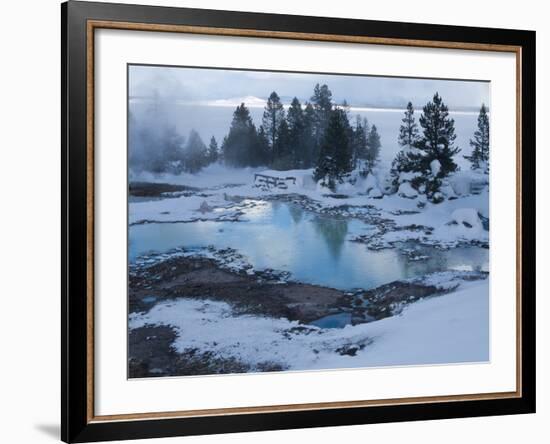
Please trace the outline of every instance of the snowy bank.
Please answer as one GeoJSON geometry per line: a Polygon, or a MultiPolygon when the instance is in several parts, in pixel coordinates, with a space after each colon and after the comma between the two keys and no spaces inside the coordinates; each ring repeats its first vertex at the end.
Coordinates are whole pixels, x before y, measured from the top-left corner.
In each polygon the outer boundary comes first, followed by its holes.
{"type": "MultiPolygon", "coordinates": [[[[129,203],[129,224],[148,222],[190,222],[204,220],[245,221],[247,212],[269,200],[286,200],[301,206],[306,210],[331,216],[359,219],[377,228],[367,236],[357,236],[352,239],[366,243],[369,248],[393,248],[396,242],[414,240],[426,245],[432,245],[450,248],[470,243],[488,247],[489,193],[485,175],[469,171],[461,171],[450,177],[443,188],[446,199],[437,204],[429,202],[406,182],[402,183],[397,193],[392,195],[384,195],[380,190],[381,177],[379,171],[364,178],[358,177],[354,184],[347,183],[337,188],[337,193],[333,193],[313,181],[311,169],[282,171],[246,168],[236,169],[214,164],[197,174],[183,174],[179,176],[160,176],[151,179],[161,182],[174,183],[195,188],[180,196],[174,192],[172,197],[129,203]],[[257,181],[257,174],[271,178],[282,186],[268,186],[265,180],[257,181]]],[[[140,180],[148,179],[141,174],[140,180]]]]}
{"type": "Polygon", "coordinates": [[[152,325],[162,325],[174,328],[177,336],[173,345],[176,352],[183,353],[188,350],[198,350],[217,358],[236,359],[255,369],[263,362],[273,362],[288,370],[305,370],[355,367],[437,364],[467,362],[481,362],[489,360],[489,305],[488,280],[461,284],[458,290],[443,296],[426,299],[412,304],[405,308],[400,315],[365,324],[335,329],[326,329],[287,320],[248,315],[235,315],[228,303],[218,301],[191,299],[181,299],[159,303],[145,314],[131,314],[129,326],[131,330],[152,325]]]}

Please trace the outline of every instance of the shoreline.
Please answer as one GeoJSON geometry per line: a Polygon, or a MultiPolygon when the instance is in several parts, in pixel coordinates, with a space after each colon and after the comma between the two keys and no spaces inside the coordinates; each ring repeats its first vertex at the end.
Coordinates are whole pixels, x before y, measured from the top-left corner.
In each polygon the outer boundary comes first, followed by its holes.
{"type": "MultiPolygon", "coordinates": [[[[371,289],[350,292],[288,280],[289,275],[272,270],[255,271],[233,250],[210,251],[210,257],[201,256],[194,252],[181,249],[171,254],[165,254],[134,265],[130,268],[129,303],[129,318],[149,313],[157,304],[175,303],[184,300],[229,304],[233,316],[247,316],[292,322],[296,325],[289,330],[289,335],[308,334],[322,330],[313,323],[327,316],[349,313],[349,326],[356,326],[399,315],[404,308],[417,301],[447,294],[457,289],[462,282],[485,279],[489,273],[479,272],[443,272],[417,278],[391,282],[371,289]]],[[[197,348],[176,352],[173,345],[178,336],[177,328],[167,325],[149,324],[129,330],[129,374],[131,378],[248,372],[253,371],[281,371],[285,369],[279,364],[267,361],[252,367],[235,359],[227,359],[197,348]]],[[[360,344],[351,343],[336,349],[335,353],[352,356],[368,345],[368,341],[360,344]]]]}
{"type": "MultiPolygon", "coordinates": [[[[306,359],[313,364],[321,354],[330,361],[367,354],[378,343],[368,326],[387,321],[398,329],[400,315],[413,304],[455,292],[471,281],[487,279],[489,273],[481,271],[438,271],[412,278],[396,280],[371,288],[344,290],[292,280],[290,273],[271,269],[255,270],[243,255],[231,248],[202,247],[193,249],[176,248],[163,253],[144,255],[129,264],[128,314],[132,325],[129,329],[129,378],[283,371],[306,359]],[[262,329],[266,329],[266,335],[274,337],[275,344],[283,340],[292,356],[264,353],[262,359],[256,356],[240,359],[239,343],[251,334],[258,335],[254,340],[262,342],[262,329]],[[230,320],[244,323],[230,340],[224,337],[224,328],[208,333],[213,325],[223,325],[230,320]],[[181,325],[192,325],[197,330],[182,333],[181,325]],[[327,327],[326,318],[338,319],[337,326],[327,327]],[[186,324],[178,316],[191,316],[186,324]],[[219,341],[226,343],[223,350],[219,349],[219,341]],[[202,342],[208,336],[211,342],[202,342]]],[[[369,250],[393,249],[406,256],[410,263],[428,259],[421,247],[447,250],[459,247],[489,248],[484,236],[466,235],[473,226],[452,219],[448,210],[450,219],[441,218],[441,206],[429,207],[439,216],[434,220],[424,214],[425,209],[409,199],[369,199],[366,204],[361,195],[318,195],[306,190],[260,193],[253,187],[238,183],[203,187],[141,182],[130,184],[130,195],[147,201],[132,201],[137,213],[128,225],[209,222],[247,223],[246,212],[275,201],[294,206],[318,216],[347,221],[356,220],[373,227],[369,234],[352,233],[344,240],[362,244],[369,250]]],[[[463,205],[468,205],[473,196],[466,196],[463,205]]],[[[479,225],[486,222],[478,212],[479,225]]],[[[272,342],[264,345],[270,351],[272,342]]],[[[253,340],[252,349],[258,346],[253,340]]]]}

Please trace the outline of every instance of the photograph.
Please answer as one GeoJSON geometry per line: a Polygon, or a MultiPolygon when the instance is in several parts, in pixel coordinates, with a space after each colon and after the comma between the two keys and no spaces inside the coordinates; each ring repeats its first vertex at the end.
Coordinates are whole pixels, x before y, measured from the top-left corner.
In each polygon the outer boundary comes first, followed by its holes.
{"type": "Polygon", "coordinates": [[[445,79],[363,75],[343,73],[293,72],[224,68],[127,64],[128,252],[128,378],[137,378],[298,371],[489,362],[491,355],[489,336],[490,151],[491,82],[481,79],[445,79]]]}
{"type": "MultiPolygon", "coordinates": [[[[50,156],[60,168],[60,314],[60,436],[65,443],[207,435],[237,434],[276,431],[309,434],[305,441],[331,442],[348,428],[385,440],[388,428],[425,421],[423,438],[441,423],[460,441],[499,429],[502,437],[518,440],[538,407],[537,367],[536,188],[537,35],[532,14],[508,10],[510,22],[483,11],[473,17],[469,8],[459,8],[451,18],[438,7],[403,15],[353,8],[354,15],[344,17],[342,7],[256,10],[191,7],[70,1],[61,4],[61,73],[61,157],[50,156]],[[499,415],[512,427],[495,427],[499,415]],[[340,425],[332,438],[326,433],[340,425]]],[[[20,166],[55,171],[29,159],[14,164],[12,185],[26,184],[20,166]]],[[[36,205],[49,205],[41,198],[28,207],[33,216],[13,219],[36,222],[36,205]]],[[[46,325],[53,318],[43,310],[31,310],[46,325]]],[[[18,89],[13,89],[21,109],[29,108],[18,89]]],[[[37,135],[39,140],[44,131],[18,131],[16,135],[37,135]]],[[[404,429],[396,443],[412,435],[404,429]]]]}

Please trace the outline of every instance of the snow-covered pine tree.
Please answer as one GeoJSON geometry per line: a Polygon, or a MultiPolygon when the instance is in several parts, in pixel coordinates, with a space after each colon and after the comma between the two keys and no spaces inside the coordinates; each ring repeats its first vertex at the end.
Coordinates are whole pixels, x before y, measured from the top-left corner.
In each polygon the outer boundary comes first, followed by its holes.
{"type": "Polygon", "coordinates": [[[405,111],[401,126],[400,127],[398,141],[399,145],[405,148],[412,148],[418,140],[419,133],[418,126],[415,120],[414,115],[414,108],[412,102],[408,102],[406,111],[405,111]]]}
{"type": "Polygon", "coordinates": [[[315,169],[313,175],[315,181],[321,181],[321,185],[328,188],[333,191],[335,191],[336,185],[336,174],[335,172],[336,170],[334,158],[330,155],[330,151],[328,147],[324,145],[321,146],[320,156],[319,160],[315,169]]]}
{"type": "Polygon", "coordinates": [[[283,106],[277,93],[273,90],[268,99],[264,111],[262,121],[262,125],[269,141],[269,145],[272,152],[271,162],[274,160],[274,151],[279,129],[281,122],[285,117],[285,112],[283,106]]]}
{"type": "Polygon", "coordinates": [[[487,109],[483,103],[479,112],[477,123],[477,129],[474,134],[474,138],[469,141],[472,148],[472,152],[470,156],[465,156],[463,157],[471,162],[471,168],[475,170],[479,169],[483,169],[486,174],[489,170],[489,146],[490,142],[489,133],[489,118],[487,113],[487,109]]]}
{"type": "Polygon", "coordinates": [[[218,161],[219,152],[218,149],[218,145],[216,140],[214,136],[212,136],[208,147],[208,152],[207,156],[209,164],[210,163],[214,163],[218,161]]]}
{"type": "Polygon", "coordinates": [[[335,108],[331,113],[320,150],[319,158],[314,173],[314,181],[321,181],[322,185],[327,187],[335,192],[337,182],[341,184],[343,176],[351,171],[351,150],[348,137],[349,125],[345,111],[339,108],[335,108]]]}
{"type": "Polygon", "coordinates": [[[397,154],[392,163],[390,174],[391,179],[394,190],[397,190],[400,184],[399,181],[399,177],[402,172],[409,172],[417,170],[414,160],[409,155],[414,153],[415,147],[419,138],[419,130],[414,115],[414,108],[412,102],[409,102],[405,111],[399,131],[398,143],[402,148],[397,154]]]}
{"type": "Polygon", "coordinates": [[[418,187],[424,184],[427,197],[435,201],[440,201],[439,191],[441,184],[441,180],[458,169],[453,157],[461,150],[453,145],[456,137],[453,119],[449,117],[448,108],[436,91],[432,101],[427,103],[419,120],[423,133],[416,145],[420,152],[408,155],[415,162],[419,163],[415,166],[423,175],[412,185],[418,187]]]}

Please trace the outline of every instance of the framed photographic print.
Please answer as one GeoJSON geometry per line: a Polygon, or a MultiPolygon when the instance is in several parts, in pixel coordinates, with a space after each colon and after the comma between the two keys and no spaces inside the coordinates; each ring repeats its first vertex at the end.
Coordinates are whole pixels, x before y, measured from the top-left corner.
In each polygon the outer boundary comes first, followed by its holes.
{"type": "Polygon", "coordinates": [[[69,1],[62,5],[62,440],[78,442],[524,413],[535,412],[535,32],[523,31],[69,1]]]}

